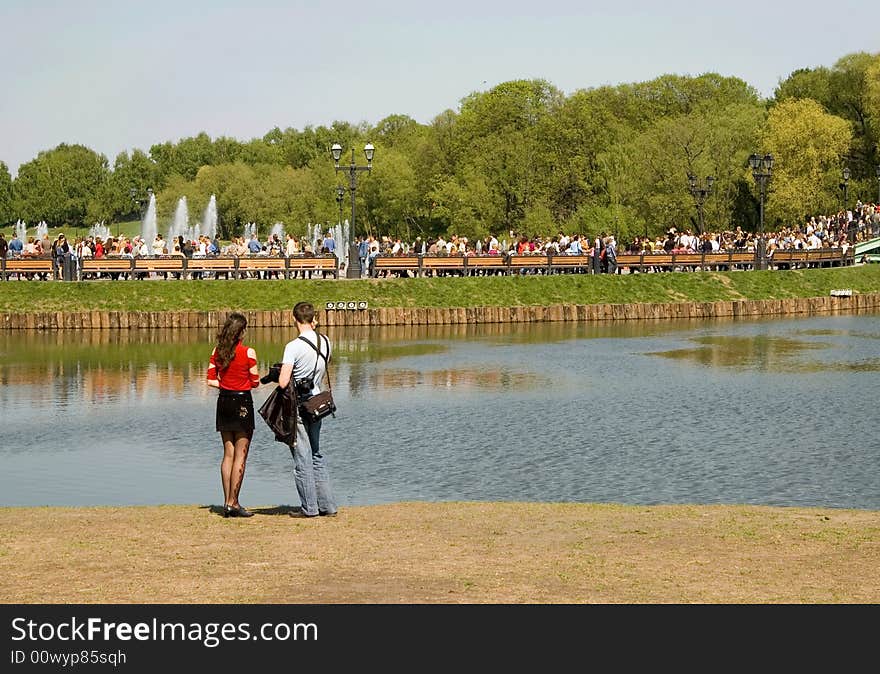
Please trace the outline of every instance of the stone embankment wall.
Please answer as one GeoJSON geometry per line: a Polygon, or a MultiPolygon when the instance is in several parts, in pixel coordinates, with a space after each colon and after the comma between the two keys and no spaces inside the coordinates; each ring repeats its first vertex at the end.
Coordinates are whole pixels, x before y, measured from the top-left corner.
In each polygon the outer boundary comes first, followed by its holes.
{"type": "MultiPolygon", "coordinates": [[[[319,309],[317,318],[321,326],[444,325],[464,324],[563,321],[579,322],[631,320],[706,319],[769,316],[831,314],[841,312],[880,310],[880,292],[839,297],[833,296],[794,299],[656,303],[452,308],[379,308],[355,310],[337,310],[319,309]]],[[[218,328],[230,311],[193,311],[147,312],[103,311],[15,313],[0,313],[0,329],[50,330],[69,329],[218,328]]],[[[283,327],[292,325],[291,310],[241,311],[248,317],[249,327],[283,327]]]]}

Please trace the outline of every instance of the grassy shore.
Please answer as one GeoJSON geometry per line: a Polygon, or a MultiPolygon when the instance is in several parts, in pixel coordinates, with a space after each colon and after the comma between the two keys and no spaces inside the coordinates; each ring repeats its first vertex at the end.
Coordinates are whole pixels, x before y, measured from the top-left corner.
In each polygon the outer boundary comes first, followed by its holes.
{"type": "Polygon", "coordinates": [[[250,519],[223,519],[212,506],[45,508],[0,508],[0,593],[8,603],[732,603],[877,603],[880,599],[880,512],[870,511],[742,506],[636,506],[579,504],[493,503],[405,503],[341,509],[339,518],[290,519],[286,507],[251,508],[258,514],[250,519]]]}
{"type": "Polygon", "coordinates": [[[93,310],[123,311],[224,310],[288,310],[296,300],[310,300],[320,307],[327,301],[366,300],[371,307],[451,307],[547,305],[560,304],[704,302],[749,299],[776,299],[827,296],[832,289],[851,289],[859,293],[880,292],[880,265],[865,265],[843,268],[777,271],[669,273],[621,275],[556,275],[550,276],[352,280],[213,280],[91,281],[76,283],[14,281],[3,284],[0,294],[0,312],[88,311],[93,310]]]}

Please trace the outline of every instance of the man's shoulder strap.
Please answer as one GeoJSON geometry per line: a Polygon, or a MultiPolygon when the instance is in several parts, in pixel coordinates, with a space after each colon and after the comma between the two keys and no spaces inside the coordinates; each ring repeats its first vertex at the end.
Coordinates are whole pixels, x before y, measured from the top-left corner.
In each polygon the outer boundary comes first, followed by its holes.
{"type": "MultiPolygon", "coordinates": [[[[308,344],[312,349],[316,351],[319,356],[324,358],[327,362],[327,355],[322,352],[319,346],[317,346],[307,339],[302,335],[297,338],[308,344]]],[[[322,336],[326,340],[328,347],[328,354],[329,352],[329,339],[324,335],[322,335],[316,331],[316,335],[318,335],[318,341],[320,345],[320,339],[322,336]]]]}

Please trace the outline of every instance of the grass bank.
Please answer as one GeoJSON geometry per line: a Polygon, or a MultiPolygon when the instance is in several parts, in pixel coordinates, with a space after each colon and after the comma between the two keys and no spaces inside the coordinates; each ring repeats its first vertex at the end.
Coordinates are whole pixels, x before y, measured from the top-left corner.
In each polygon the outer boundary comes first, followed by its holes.
{"type": "Polygon", "coordinates": [[[832,289],[848,288],[860,293],[880,292],[880,264],[842,268],[778,271],[668,273],[621,275],[556,275],[550,276],[352,280],[310,280],[92,281],[77,283],[11,281],[0,285],[0,312],[93,311],[157,311],[276,310],[289,309],[297,300],[309,300],[321,306],[328,301],[366,300],[370,307],[434,307],[517,306],[565,304],[703,302],[751,299],[778,299],[827,296],[832,289]]]}
{"type": "Polygon", "coordinates": [[[643,506],[525,503],[404,503],[343,509],[337,519],[291,520],[284,506],[252,508],[258,515],[249,519],[223,519],[208,505],[110,508],[0,508],[0,593],[10,603],[713,603],[877,603],[880,599],[880,512],[871,511],[749,506],[643,506]]]}
{"type": "Polygon", "coordinates": [[[52,508],[0,508],[0,594],[10,603],[826,603],[880,603],[880,511],[744,506],[634,506],[587,504],[490,503],[403,503],[342,509],[338,518],[290,519],[286,507],[251,508],[258,514],[248,520],[220,518],[210,506],[52,508]]]}

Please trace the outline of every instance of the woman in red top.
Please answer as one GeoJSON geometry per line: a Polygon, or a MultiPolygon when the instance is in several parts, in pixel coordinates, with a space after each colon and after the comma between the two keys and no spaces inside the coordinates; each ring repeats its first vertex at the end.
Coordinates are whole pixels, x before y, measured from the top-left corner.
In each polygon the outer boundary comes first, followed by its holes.
{"type": "Polygon", "coordinates": [[[247,319],[241,313],[231,313],[218,333],[216,346],[211,354],[207,377],[207,384],[219,389],[216,414],[216,430],[221,433],[224,451],[221,467],[221,476],[224,494],[224,517],[249,517],[254,515],[240,505],[238,498],[243,479],[248,451],[254,429],[254,413],[251,389],[260,385],[255,349],[243,345],[241,338],[247,326],[247,319]]]}

